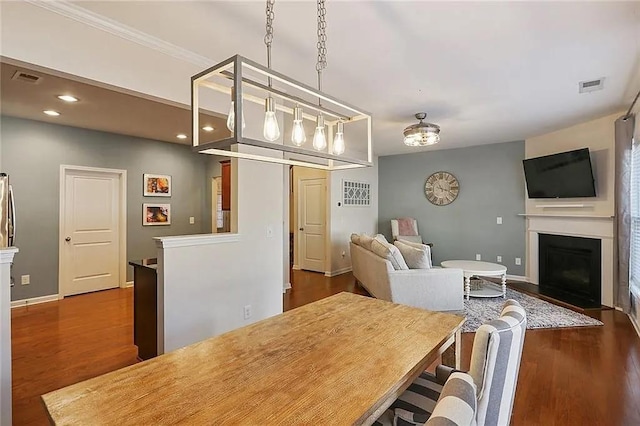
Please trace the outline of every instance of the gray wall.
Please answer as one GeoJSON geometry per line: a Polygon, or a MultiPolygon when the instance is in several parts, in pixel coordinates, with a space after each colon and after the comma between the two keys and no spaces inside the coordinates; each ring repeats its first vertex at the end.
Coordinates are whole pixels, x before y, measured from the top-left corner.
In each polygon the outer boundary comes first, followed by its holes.
{"type": "MultiPolygon", "coordinates": [[[[133,137],[2,116],[0,147],[0,169],[9,174],[16,196],[18,226],[17,245],[21,251],[16,255],[13,273],[17,283],[12,290],[12,301],[58,293],[59,189],[60,164],[120,169],[127,169],[127,260],[156,256],[156,247],[151,237],[211,232],[203,217],[207,214],[205,178],[208,156],[192,152],[189,146],[141,139],[133,137]],[[146,202],[171,203],[172,224],[168,226],[142,226],[142,205],[146,202]],[[143,173],[168,174],[172,176],[172,194],[171,198],[155,197],[143,197],[143,173]],[[31,285],[20,286],[20,275],[31,275],[31,285]],[[189,225],[189,216],[195,217],[195,225],[189,225]]],[[[132,280],[132,268],[128,266],[128,280],[132,280]]]]}
{"type": "Polygon", "coordinates": [[[485,261],[496,262],[496,256],[501,255],[509,274],[525,276],[525,218],[516,214],[525,212],[525,187],[521,161],[524,157],[524,141],[514,142],[391,156],[379,157],[379,231],[391,239],[390,220],[399,217],[413,217],[417,219],[420,233],[425,241],[434,243],[433,256],[435,265],[447,259],[474,259],[478,252],[485,261]],[[456,176],[460,183],[460,191],[457,199],[448,206],[435,206],[428,201],[424,193],[424,182],[430,174],[438,171],[447,171],[456,176]],[[495,219],[500,215],[503,219],[503,225],[497,225],[495,219]],[[515,265],[515,257],[523,259],[520,266],[515,265]]]}

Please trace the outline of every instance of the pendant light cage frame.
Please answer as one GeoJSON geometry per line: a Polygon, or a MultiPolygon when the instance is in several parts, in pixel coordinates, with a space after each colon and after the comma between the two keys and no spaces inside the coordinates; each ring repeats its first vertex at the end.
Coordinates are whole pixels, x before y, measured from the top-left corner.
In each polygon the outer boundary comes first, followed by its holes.
{"type": "Polygon", "coordinates": [[[192,148],[195,152],[328,170],[337,170],[373,166],[372,135],[372,114],[314,88],[239,55],[234,55],[226,60],[191,77],[192,148]],[[303,121],[311,131],[316,127],[319,113],[324,118],[327,137],[327,147],[320,151],[313,149],[309,140],[302,146],[297,146],[289,140],[290,132],[296,106],[302,108],[303,121]],[[221,111],[226,111],[233,100],[234,131],[226,132],[216,140],[201,140],[200,127],[200,114],[221,111]],[[279,139],[273,142],[266,141],[257,130],[262,128],[262,119],[257,112],[264,114],[265,101],[268,97],[275,100],[275,110],[281,124],[285,130],[279,139]],[[332,147],[338,123],[343,127],[347,149],[343,155],[333,155],[332,147]]]}

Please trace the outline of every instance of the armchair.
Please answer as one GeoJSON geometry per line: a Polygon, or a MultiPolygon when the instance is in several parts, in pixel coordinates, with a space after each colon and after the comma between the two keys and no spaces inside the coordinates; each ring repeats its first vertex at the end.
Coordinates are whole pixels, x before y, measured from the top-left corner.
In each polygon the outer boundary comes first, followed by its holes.
{"type": "Polygon", "coordinates": [[[400,218],[396,219],[391,219],[391,225],[392,237],[394,241],[399,240],[403,240],[416,243],[429,245],[431,248],[434,244],[430,243],[424,243],[422,238],[418,231],[418,226],[417,221],[413,218],[400,218]]]}

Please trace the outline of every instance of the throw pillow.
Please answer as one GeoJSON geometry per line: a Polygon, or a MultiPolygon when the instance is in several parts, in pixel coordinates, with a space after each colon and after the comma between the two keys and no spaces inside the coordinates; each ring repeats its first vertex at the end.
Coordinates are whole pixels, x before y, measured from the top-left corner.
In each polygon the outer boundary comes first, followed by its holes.
{"type": "Polygon", "coordinates": [[[388,241],[384,235],[382,234],[376,234],[374,238],[383,243],[388,243],[388,241]]]}
{"type": "MultiPolygon", "coordinates": [[[[396,241],[394,244],[399,250],[407,264],[410,269],[431,269],[430,252],[421,247],[421,248],[414,247],[410,245],[406,244],[401,241],[396,241]]],[[[423,246],[428,249],[428,246],[423,246]]]]}
{"type": "Polygon", "coordinates": [[[359,238],[360,244],[360,246],[370,251],[372,250],[372,243],[374,240],[374,238],[366,234],[361,234],[359,238]]]}
{"type": "Polygon", "coordinates": [[[395,270],[407,270],[409,269],[405,261],[397,247],[388,243],[384,243],[378,240],[379,239],[374,239],[371,246],[373,253],[391,262],[391,263],[395,270]]]}
{"type": "Polygon", "coordinates": [[[396,240],[401,243],[415,248],[420,249],[426,252],[429,264],[429,268],[433,268],[431,253],[431,247],[425,244],[418,243],[409,241],[402,239],[396,240]]]}

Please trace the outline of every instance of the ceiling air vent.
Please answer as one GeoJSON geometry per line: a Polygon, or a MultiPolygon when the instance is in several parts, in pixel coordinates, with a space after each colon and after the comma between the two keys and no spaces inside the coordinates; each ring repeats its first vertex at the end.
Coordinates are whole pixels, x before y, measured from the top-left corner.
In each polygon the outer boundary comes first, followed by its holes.
{"type": "Polygon", "coordinates": [[[604,77],[594,80],[579,82],[579,93],[586,93],[595,91],[602,90],[603,88],[604,77]]]}
{"type": "Polygon", "coordinates": [[[43,78],[39,76],[32,73],[17,70],[14,74],[13,73],[12,80],[15,80],[20,81],[32,84],[39,84],[43,78]]]}

